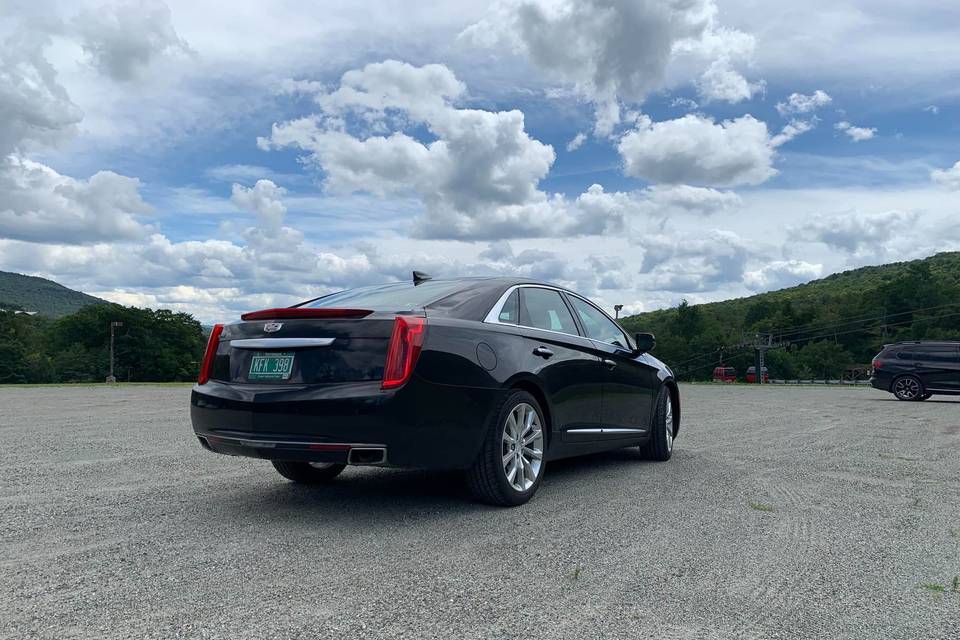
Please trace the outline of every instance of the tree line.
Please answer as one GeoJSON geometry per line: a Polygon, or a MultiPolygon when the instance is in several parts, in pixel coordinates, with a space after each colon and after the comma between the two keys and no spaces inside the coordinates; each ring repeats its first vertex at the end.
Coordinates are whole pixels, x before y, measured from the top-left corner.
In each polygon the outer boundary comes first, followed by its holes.
{"type": "Polygon", "coordinates": [[[42,315],[17,314],[12,309],[0,312],[0,384],[23,383],[103,382],[109,371],[110,323],[116,321],[124,323],[115,329],[115,359],[114,372],[118,381],[143,382],[188,381],[196,378],[205,345],[205,338],[200,323],[189,314],[162,309],[155,310],[105,304],[88,306],[75,313],[54,320],[42,315]]]}
{"type": "Polygon", "coordinates": [[[623,318],[622,325],[629,331],[651,331],[657,336],[656,356],[670,365],[681,380],[709,380],[716,365],[734,366],[742,381],[747,367],[754,364],[753,350],[748,346],[759,333],[780,346],[767,352],[765,363],[772,379],[838,379],[865,375],[871,361],[884,344],[906,340],[960,340],[960,253],[944,253],[922,261],[866,268],[837,275],[800,286],[741,299],[693,306],[684,301],[676,308],[623,318]]]}

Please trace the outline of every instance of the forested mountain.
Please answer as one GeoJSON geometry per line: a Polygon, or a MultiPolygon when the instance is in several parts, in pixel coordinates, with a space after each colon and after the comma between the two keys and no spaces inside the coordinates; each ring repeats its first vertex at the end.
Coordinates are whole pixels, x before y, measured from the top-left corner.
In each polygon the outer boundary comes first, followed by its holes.
{"type": "Polygon", "coordinates": [[[15,273],[0,271],[0,309],[34,311],[52,318],[58,318],[75,312],[89,305],[107,303],[104,300],[73,290],[47,279],[15,273]]]}
{"type": "Polygon", "coordinates": [[[678,308],[651,312],[624,318],[621,322],[628,331],[650,331],[657,335],[656,355],[672,366],[680,377],[687,379],[708,379],[719,362],[736,367],[741,377],[746,367],[753,364],[753,349],[736,347],[753,341],[757,333],[768,335],[771,342],[782,345],[766,354],[771,378],[839,378],[857,368],[865,368],[884,343],[916,339],[960,339],[960,252],[942,253],[925,259],[851,270],[798,286],[739,299],[700,305],[681,304],[678,308]]]}

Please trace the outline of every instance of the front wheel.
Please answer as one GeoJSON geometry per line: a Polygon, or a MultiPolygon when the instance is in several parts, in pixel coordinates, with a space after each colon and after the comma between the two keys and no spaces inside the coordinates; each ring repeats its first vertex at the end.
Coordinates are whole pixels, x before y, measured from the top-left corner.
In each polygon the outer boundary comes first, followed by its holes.
{"type": "Polygon", "coordinates": [[[671,459],[674,442],[675,429],[672,397],[668,388],[662,386],[657,398],[656,410],[649,440],[640,447],[641,452],[646,458],[658,461],[666,461],[671,459]]]}
{"type": "Polygon", "coordinates": [[[919,379],[911,375],[906,375],[898,378],[894,381],[892,391],[897,399],[903,401],[916,401],[921,399],[924,394],[923,386],[919,379]]]}
{"type": "Polygon", "coordinates": [[[545,439],[543,414],[538,402],[531,394],[519,390],[511,393],[494,417],[489,427],[481,452],[467,476],[469,489],[476,499],[486,503],[501,506],[516,506],[527,502],[537,490],[544,472],[545,439]]]}
{"type": "Polygon", "coordinates": [[[331,481],[343,471],[346,465],[335,463],[305,462],[295,461],[273,461],[272,464],[280,475],[296,483],[309,484],[317,484],[331,481]]]}

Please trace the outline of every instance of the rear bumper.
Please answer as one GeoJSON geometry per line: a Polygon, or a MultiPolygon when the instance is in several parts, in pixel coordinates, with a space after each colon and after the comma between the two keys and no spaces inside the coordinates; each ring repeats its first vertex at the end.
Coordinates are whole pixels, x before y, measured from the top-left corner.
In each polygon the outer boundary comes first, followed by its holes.
{"type": "Polygon", "coordinates": [[[329,385],[273,386],[258,384],[235,385],[213,381],[195,386],[191,395],[191,418],[194,430],[205,448],[218,453],[276,460],[296,460],[351,463],[350,450],[385,448],[384,465],[441,469],[469,468],[479,452],[491,411],[498,406],[504,392],[498,389],[484,389],[432,384],[415,377],[399,390],[382,391],[378,381],[329,385]]]}
{"type": "Polygon", "coordinates": [[[889,377],[883,376],[878,376],[874,375],[869,378],[869,381],[872,387],[884,391],[890,391],[891,381],[889,377]]]}

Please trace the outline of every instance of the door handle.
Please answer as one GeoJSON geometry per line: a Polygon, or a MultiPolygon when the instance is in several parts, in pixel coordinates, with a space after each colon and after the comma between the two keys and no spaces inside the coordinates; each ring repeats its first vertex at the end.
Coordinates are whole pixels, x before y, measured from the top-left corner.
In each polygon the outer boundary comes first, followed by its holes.
{"type": "Polygon", "coordinates": [[[554,352],[546,347],[540,346],[535,348],[532,353],[537,356],[543,357],[544,359],[548,359],[554,355],[554,352]]]}
{"type": "Polygon", "coordinates": [[[609,369],[613,369],[617,366],[617,362],[611,359],[603,359],[601,363],[609,369]]]}

